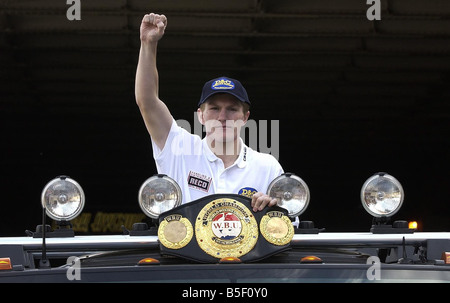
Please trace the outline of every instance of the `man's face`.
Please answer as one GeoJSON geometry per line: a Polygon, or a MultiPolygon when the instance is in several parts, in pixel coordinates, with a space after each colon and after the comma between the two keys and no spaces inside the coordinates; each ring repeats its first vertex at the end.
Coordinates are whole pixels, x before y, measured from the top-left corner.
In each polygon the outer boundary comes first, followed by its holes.
{"type": "Polygon", "coordinates": [[[249,112],[244,113],[244,108],[243,103],[233,96],[229,94],[216,94],[207,100],[203,106],[203,110],[199,109],[198,111],[200,122],[206,126],[206,134],[212,139],[216,140],[216,142],[226,142],[237,139],[239,135],[241,127],[247,122],[249,116],[249,112]]]}

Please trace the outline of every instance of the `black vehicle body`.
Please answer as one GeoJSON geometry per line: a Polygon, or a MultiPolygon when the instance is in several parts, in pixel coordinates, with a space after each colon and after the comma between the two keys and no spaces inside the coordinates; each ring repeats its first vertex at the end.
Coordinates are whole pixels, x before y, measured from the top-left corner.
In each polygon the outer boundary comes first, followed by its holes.
{"type": "MultiPolygon", "coordinates": [[[[447,255],[450,250],[450,232],[417,232],[391,229],[389,234],[366,232],[357,233],[343,232],[324,232],[317,229],[310,231],[297,227],[291,240],[282,250],[259,259],[243,261],[238,258],[229,262],[219,260],[203,262],[179,255],[168,253],[164,250],[156,232],[150,229],[142,233],[126,231],[121,235],[96,235],[60,237],[56,232],[49,232],[45,238],[32,233],[25,237],[0,237],[0,260],[10,260],[10,268],[0,270],[0,282],[57,282],[61,283],[90,282],[210,282],[262,282],[267,283],[316,282],[450,282],[450,266],[447,255]]],[[[206,199],[196,206],[202,207],[217,195],[206,199]]],[[[189,208],[195,207],[194,203],[180,207],[189,208]]],[[[181,211],[179,206],[174,211],[181,211]]],[[[236,198],[233,194],[228,197],[236,198]]]]}

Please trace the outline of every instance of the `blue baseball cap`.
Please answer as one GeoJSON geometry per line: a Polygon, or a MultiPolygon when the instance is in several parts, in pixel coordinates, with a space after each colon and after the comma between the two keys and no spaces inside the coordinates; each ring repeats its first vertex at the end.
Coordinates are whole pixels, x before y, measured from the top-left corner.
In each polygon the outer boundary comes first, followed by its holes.
{"type": "Polygon", "coordinates": [[[227,93],[233,95],[241,101],[246,103],[250,105],[250,102],[246,91],[242,84],[237,80],[223,76],[223,77],[216,78],[209,81],[204,84],[200,100],[198,104],[198,107],[205,102],[209,98],[213,95],[219,93],[227,93]]]}

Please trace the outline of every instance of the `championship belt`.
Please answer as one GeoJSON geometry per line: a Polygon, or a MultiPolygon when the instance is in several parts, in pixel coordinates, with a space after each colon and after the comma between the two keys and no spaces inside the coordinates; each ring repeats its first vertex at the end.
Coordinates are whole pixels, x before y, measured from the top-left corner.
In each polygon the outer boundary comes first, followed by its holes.
{"type": "Polygon", "coordinates": [[[290,243],[295,233],[291,222],[287,215],[287,210],[278,206],[266,207],[262,211],[252,212],[251,198],[235,194],[214,194],[177,207],[160,215],[159,220],[158,236],[160,243],[161,253],[180,257],[204,263],[217,263],[221,258],[232,257],[238,258],[243,262],[257,261],[286,250],[290,248],[290,243]]]}

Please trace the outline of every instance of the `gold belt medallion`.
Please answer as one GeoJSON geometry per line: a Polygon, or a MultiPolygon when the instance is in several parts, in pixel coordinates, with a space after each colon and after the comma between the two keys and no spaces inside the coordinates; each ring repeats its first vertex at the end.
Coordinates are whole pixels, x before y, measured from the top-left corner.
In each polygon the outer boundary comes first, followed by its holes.
{"type": "Polygon", "coordinates": [[[256,244],[258,237],[258,226],[256,220],[249,209],[243,204],[233,199],[227,198],[221,198],[212,201],[203,207],[199,213],[195,223],[196,239],[200,248],[208,254],[216,258],[231,257],[239,257],[248,253],[256,244]]]}
{"type": "Polygon", "coordinates": [[[281,212],[277,211],[270,211],[265,214],[262,218],[260,224],[260,229],[261,233],[266,240],[270,243],[279,246],[288,244],[292,240],[294,233],[294,229],[292,223],[288,217],[281,212]]]}
{"type": "Polygon", "coordinates": [[[188,219],[183,217],[177,214],[173,214],[164,218],[161,222],[158,229],[158,237],[161,244],[168,248],[173,249],[179,249],[185,246],[189,243],[193,236],[193,229],[192,225],[188,219]]]}

